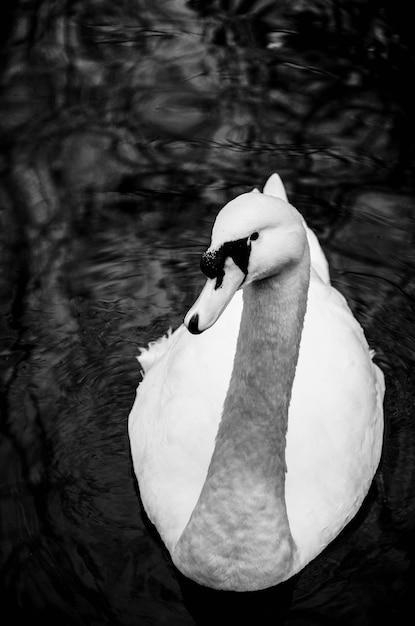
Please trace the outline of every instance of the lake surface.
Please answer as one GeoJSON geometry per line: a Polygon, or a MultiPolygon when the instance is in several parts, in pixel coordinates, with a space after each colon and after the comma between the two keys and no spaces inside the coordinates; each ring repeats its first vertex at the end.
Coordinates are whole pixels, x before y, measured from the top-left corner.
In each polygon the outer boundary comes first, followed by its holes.
{"type": "Polygon", "coordinates": [[[28,0],[13,12],[4,8],[2,62],[0,189],[0,262],[1,431],[0,570],[3,623],[29,623],[37,618],[44,626],[237,624],[244,619],[256,624],[364,626],[407,623],[406,610],[413,616],[415,584],[415,279],[414,96],[411,85],[415,64],[411,25],[404,3],[361,1],[120,1],[57,2],[28,0]],[[386,378],[384,454],[363,509],[333,544],[294,579],[276,588],[252,594],[226,594],[204,589],[182,578],[174,569],[156,533],[143,515],[130,457],[126,423],[140,377],[137,359],[139,348],[179,324],[202,284],[198,258],[208,244],[211,225],[219,208],[236,194],[261,186],[273,171],[280,172],[291,200],[318,235],[329,260],[333,283],[345,296],[363,327],[386,378]]]}

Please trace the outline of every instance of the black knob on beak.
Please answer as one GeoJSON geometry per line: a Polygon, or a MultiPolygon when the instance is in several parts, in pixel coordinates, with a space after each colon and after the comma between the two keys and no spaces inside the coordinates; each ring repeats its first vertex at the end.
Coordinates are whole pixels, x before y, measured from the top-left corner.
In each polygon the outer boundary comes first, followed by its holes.
{"type": "Polygon", "coordinates": [[[200,265],[202,271],[206,277],[211,278],[215,278],[223,272],[223,268],[225,260],[225,256],[224,252],[223,247],[216,250],[209,250],[202,254],[200,265]]]}

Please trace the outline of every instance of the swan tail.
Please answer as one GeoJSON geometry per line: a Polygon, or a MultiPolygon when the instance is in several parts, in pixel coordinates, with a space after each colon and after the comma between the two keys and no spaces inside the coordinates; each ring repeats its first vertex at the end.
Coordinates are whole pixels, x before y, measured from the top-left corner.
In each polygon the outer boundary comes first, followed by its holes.
{"type": "MultiPolygon", "coordinates": [[[[303,220],[303,224],[305,228],[310,249],[311,263],[313,269],[324,283],[329,284],[330,280],[329,269],[327,260],[316,236],[312,230],[308,228],[304,219],[303,220]]],[[[273,173],[268,179],[263,189],[263,193],[269,195],[273,196],[288,202],[288,199],[284,185],[281,178],[277,173],[273,173]]]]}
{"type": "Polygon", "coordinates": [[[285,189],[284,185],[280,177],[277,173],[273,173],[268,179],[263,188],[263,193],[269,195],[273,196],[288,202],[288,198],[285,189]]]}

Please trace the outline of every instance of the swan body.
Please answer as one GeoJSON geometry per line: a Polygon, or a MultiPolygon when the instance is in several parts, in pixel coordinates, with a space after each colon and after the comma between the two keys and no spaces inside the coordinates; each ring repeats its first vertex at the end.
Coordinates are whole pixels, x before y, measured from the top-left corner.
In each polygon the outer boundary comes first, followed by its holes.
{"type": "Polygon", "coordinates": [[[226,205],[216,218],[209,250],[203,255],[201,266],[208,279],[201,295],[185,317],[184,324],[141,351],[139,361],[144,373],[129,418],[129,434],[133,463],[145,511],[158,530],[177,567],[187,576],[211,588],[243,591],[267,588],[291,577],[317,556],[358,512],[379,463],[382,448],[384,379],[360,327],[342,295],[331,285],[327,261],[314,233],[288,201],[279,175],[272,174],[261,193],[256,190],[242,195],[226,205]]]}

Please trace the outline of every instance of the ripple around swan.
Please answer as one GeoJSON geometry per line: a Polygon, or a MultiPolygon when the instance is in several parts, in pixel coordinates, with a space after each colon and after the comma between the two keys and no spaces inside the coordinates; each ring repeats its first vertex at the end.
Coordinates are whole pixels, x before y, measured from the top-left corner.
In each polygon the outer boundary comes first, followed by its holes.
{"type": "Polygon", "coordinates": [[[0,281],[1,417],[0,462],[2,470],[0,567],[3,608],[16,620],[41,619],[44,624],[177,625],[234,623],[243,617],[257,624],[316,625],[370,626],[385,623],[406,623],[405,610],[413,610],[415,504],[413,494],[415,475],[415,325],[413,313],[415,297],[415,222],[413,94],[407,77],[413,75],[413,43],[406,6],[399,2],[291,2],[210,0],[206,2],[56,2],[31,0],[13,11],[5,9],[2,33],[9,36],[2,48],[0,227],[0,281]],[[139,378],[137,349],[178,324],[200,287],[199,259],[217,209],[231,197],[262,183],[273,170],[283,175],[290,198],[317,233],[328,256],[335,286],[348,298],[386,375],[386,431],[382,464],[361,512],[330,547],[295,578],[278,588],[251,594],[223,594],[200,588],[176,573],[155,533],[141,512],[129,454],[127,419],[139,378]]]}

